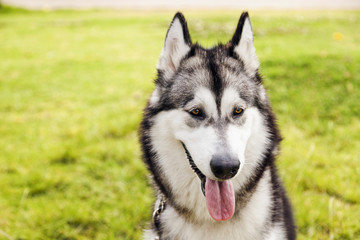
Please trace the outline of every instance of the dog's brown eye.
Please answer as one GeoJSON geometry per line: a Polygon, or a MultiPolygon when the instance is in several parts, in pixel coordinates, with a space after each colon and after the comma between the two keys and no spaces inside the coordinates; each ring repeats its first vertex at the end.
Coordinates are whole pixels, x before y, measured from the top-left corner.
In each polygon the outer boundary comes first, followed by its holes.
{"type": "Polygon", "coordinates": [[[236,107],[233,112],[233,115],[236,116],[237,116],[243,113],[244,109],[239,107],[236,107]]]}
{"type": "Polygon", "coordinates": [[[193,109],[192,109],[190,113],[195,116],[200,116],[201,114],[201,113],[200,109],[196,108],[195,108],[193,109]]]}
{"type": "Polygon", "coordinates": [[[201,109],[197,108],[194,108],[190,110],[189,113],[192,117],[198,120],[202,120],[205,119],[205,115],[201,109]]]}

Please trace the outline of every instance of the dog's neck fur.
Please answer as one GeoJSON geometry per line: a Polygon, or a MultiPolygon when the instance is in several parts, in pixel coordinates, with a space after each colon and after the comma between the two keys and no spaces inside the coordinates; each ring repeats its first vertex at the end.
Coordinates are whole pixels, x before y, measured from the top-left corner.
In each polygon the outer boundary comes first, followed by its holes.
{"type": "MultiPolygon", "coordinates": [[[[272,218],[272,213],[267,210],[273,208],[272,194],[271,177],[271,171],[268,166],[261,179],[250,194],[248,199],[242,199],[244,202],[238,199],[237,204],[237,210],[233,218],[224,222],[217,222],[209,217],[206,208],[201,212],[203,216],[194,218],[193,214],[189,215],[181,211],[179,212],[171,203],[167,205],[166,209],[161,216],[161,227],[160,231],[151,233],[155,235],[161,234],[160,239],[236,239],[275,239],[271,236],[276,236],[279,240],[279,234],[285,236],[283,226],[268,226],[269,218],[272,218]]],[[[195,208],[189,206],[190,211],[195,208]]],[[[197,199],[200,201],[203,199],[197,199]]]]}

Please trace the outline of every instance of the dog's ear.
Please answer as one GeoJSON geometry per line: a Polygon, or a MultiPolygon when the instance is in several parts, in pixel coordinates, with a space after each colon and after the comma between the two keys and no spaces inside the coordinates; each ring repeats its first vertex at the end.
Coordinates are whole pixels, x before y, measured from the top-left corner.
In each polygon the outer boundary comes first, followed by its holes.
{"type": "Polygon", "coordinates": [[[247,12],[243,12],[240,18],[235,32],[230,42],[230,51],[233,55],[235,52],[235,56],[241,59],[244,64],[244,67],[247,72],[252,75],[255,74],[259,67],[259,62],[257,57],[255,53],[254,40],[253,33],[249,16],[247,12]]]}
{"type": "Polygon", "coordinates": [[[167,33],[164,46],[157,67],[158,70],[163,71],[166,75],[170,76],[175,73],[180,64],[181,61],[186,55],[190,50],[192,45],[186,21],[182,13],[177,12],[172,21],[167,33]]]}

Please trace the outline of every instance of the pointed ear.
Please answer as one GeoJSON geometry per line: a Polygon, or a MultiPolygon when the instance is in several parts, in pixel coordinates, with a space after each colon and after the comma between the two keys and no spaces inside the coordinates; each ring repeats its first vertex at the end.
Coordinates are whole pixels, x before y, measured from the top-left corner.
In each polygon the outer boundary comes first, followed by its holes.
{"type": "Polygon", "coordinates": [[[174,17],[168,30],[166,37],[164,46],[157,66],[157,69],[164,72],[166,75],[170,76],[175,73],[180,64],[181,61],[190,50],[192,45],[187,25],[186,21],[182,13],[178,12],[174,17]]]}
{"type": "Polygon", "coordinates": [[[254,40],[253,33],[249,16],[247,12],[243,12],[241,16],[238,23],[236,30],[230,42],[231,50],[237,57],[241,59],[244,64],[245,71],[252,75],[255,74],[259,67],[259,62],[255,53],[254,40]]]}

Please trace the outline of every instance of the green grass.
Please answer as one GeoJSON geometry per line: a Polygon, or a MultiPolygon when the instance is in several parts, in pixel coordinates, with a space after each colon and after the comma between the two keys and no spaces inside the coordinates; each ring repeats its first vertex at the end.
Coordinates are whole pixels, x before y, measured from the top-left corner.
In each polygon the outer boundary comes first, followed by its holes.
{"type": "MultiPolygon", "coordinates": [[[[168,25],[175,12],[77,11],[34,12],[4,7],[0,9],[0,239],[141,239],[142,230],[150,221],[153,192],[147,180],[147,172],[142,162],[137,136],[137,130],[145,103],[152,90],[156,64],[168,25]]],[[[360,136],[360,33],[359,29],[360,11],[267,12],[255,11],[250,13],[255,33],[255,43],[267,89],[284,138],[278,166],[294,206],[300,239],[360,239],[360,166],[359,162],[360,136]]],[[[236,26],[240,11],[216,11],[207,12],[185,11],[193,39],[208,46],[229,40],[236,26]]]]}

